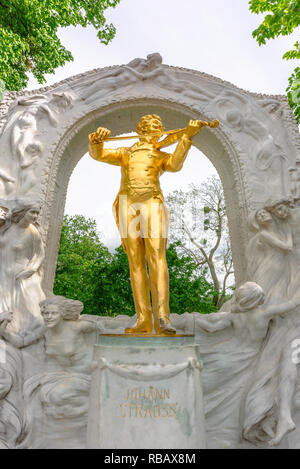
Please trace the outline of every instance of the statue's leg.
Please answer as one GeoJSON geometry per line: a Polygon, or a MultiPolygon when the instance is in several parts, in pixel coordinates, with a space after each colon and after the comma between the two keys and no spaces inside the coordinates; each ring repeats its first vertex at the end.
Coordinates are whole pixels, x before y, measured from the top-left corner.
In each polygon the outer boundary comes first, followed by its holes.
{"type": "Polygon", "coordinates": [[[148,208],[149,218],[149,229],[148,236],[144,237],[145,243],[145,247],[150,279],[150,284],[154,317],[155,332],[160,333],[174,334],[176,330],[170,326],[169,295],[169,276],[166,258],[167,232],[168,222],[168,217],[164,205],[151,201],[148,208]],[[153,208],[154,204],[157,207],[153,208]]]}
{"type": "Polygon", "coordinates": [[[122,242],[125,247],[129,262],[131,283],[137,317],[137,322],[133,327],[125,330],[126,333],[152,333],[152,313],[150,299],[150,295],[149,278],[147,272],[145,254],[145,246],[144,241],[141,237],[135,238],[126,237],[122,239],[122,242]]]}

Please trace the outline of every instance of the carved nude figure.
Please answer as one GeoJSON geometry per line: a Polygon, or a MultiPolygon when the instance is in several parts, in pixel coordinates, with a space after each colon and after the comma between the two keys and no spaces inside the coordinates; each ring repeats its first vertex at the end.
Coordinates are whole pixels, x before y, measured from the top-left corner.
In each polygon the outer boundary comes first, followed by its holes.
{"type": "Polygon", "coordinates": [[[42,266],[44,259],[44,250],[40,232],[37,224],[37,220],[40,210],[40,205],[31,203],[20,208],[13,210],[11,214],[11,223],[3,232],[0,238],[0,283],[1,287],[0,310],[5,311],[12,311],[14,314],[13,319],[9,327],[14,331],[26,330],[28,328],[34,328],[43,322],[40,313],[39,303],[44,299],[44,294],[41,286],[42,276],[42,266]]]}
{"type": "MultiPolygon", "coordinates": [[[[234,331],[234,336],[237,342],[238,351],[245,361],[245,353],[249,354],[249,359],[247,363],[248,372],[254,370],[253,366],[262,349],[262,346],[267,335],[269,324],[272,319],[286,314],[291,312],[300,305],[300,296],[299,294],[287,302],[276,305],[264,305],[264,291],[260,286],[253,282],[245,282],[235,293],[231,312],[224,312],[212,313],[208,315],[199,315],[195,320],[195,327],[204,329],[209,332],[214,332],[232,326],[234,331]],[[251,356],[251,348],[254,352],[251,356]]],[[[278,403],[279,409],[277,422],[271,421],[273,425],[277,423],[275,435],[273,429],[268,420],[260,422],[262,428],[266,435],[270,445],[278,444],[284,434],[288,431],[295,428],[291,416],[290,394],[283,392],[281,394],[282,399],[278,403]]],[[[245,403],[245,409],[241,410],[244,416],[243,427],[243,437],[253,442],[251,434],[254,424],[256,415],[254,416],[249,407],[253,410],[255,405],[257,409],[255,414],[260,411],[261,404],[259,400],[253,401],[248,393],[245,403]]],[[[268,371],[269,362],[265,362],[265,373],[269,372],[268,371]]],[[[286,391],[287,382],[283,382],[284,391],[286,391]]],[[[255,386],[255,376],[253,373],[252,380],[255,386]]]]}
{"type": "MultiPolygon", "coordinates": [[[[266,294],[266,301],[274,303],[283,301],[287,295],[287,290],[290,279],[290,273],[289,254],[291,253],[293,245],[291,232],[287,230],[280,230],[270,211],[264,208],[258,210],[250,215],[250,227],[257,232],[249,243],[247,248],[248,270],[247,277],[262,286],[266,294]],[[285,275],[282,274],[284,269],[285,275]]],[[[288,214],[288,209],[285,205],[278,208],[288,214]]]]}
{"type": "Polygon", "coordinates": [[[17,191],[19,195],[24,195],[36,182],[34,175],[34,167],[37,163],[42,153],[42,145],[37,139],[37,126],[40,119],[47,117],[51,126],[56,126],[59,120],[59,114],[71,106],[73,98],[69,93],[54,93],[50,96],[42,95],[34,95],[27,97],[18,99],[11,112],[12,118],[8,118],[7,122],[2,131],[4,132],[11,127],[10,138],[11,149],[13,157],[12,171],[17,163],[20,167],[17,175],[18,185],[17,191]],[[21,108],[22,112],[18,112],[21,108]]]}
{"type": "MultiPolygon", "coordinates": [[[[162,65],[162,58],[159,53],[154,53],[148,55],[146,60],[137,58],[126,65],[120,67],[116,70],[109,72],[97,80],[88,87],[88,93],[85,99],[88,103],[93,102],[97,99],[121,87],[148,80],[152,80],[161,87],[169,90],[183,94],[197,100],[206,101],[214,98],[214,93],[209,91],[199,85],[195,85],[187,80],[177,80],[172,77],[162,65]]],[[[214,84],[216,93],[218,87],[214,84]]]]}
{"type": "Polygon", "coordinates": [[[269,129],[257,119],[253,116],[253,110],[249,103],[249,99],[230,90],[223,93],[221,98],[218,98],[216,103],[220,113],[220,118],[224,121],[233,129],[238,132],[243,132],[253,138],[255,142],[251,151],[253,158],[254,167],[260,171],[265,172],[268,185],[268,195],[275,193],[285,196],[287,195],[286,180],[284,176],[284,170],[287,162],[287,158],[284,151],[276,142],[274,138],[270,133],[269,129]]]}
{"type": "Polygon", "coordinates": [[[30,410],[29,415],[35,417],[31,423],[31,429],[34,435],[29,435],[37,447],[51,448],[60,447],[61,442],[71,448],[80,448],[85,439],[90,383],[91,366],[93,353],[93,342],[87,341],[87,336],[98,329],[98,321],[87,320],[84,316],[80,316],[83,306],[82,302],[55,295],[42,301],[40,305],[44,321],[44,325],[23,334],[18,334],[10,331],[8,326],[0,325],[0,334],[4,339],[15,347],[21,349],[40,341],[45,351],[43,368],[40,372],[32,376],[25,382],[23,391],[27,405],[30,410]],[[72,429],[66,432],[65,427],[72,429]]]}
{"type": "Polygon", "coordinates": [[[26,347],[44,338],[46,356],[52,361],[56,361],[65,369],[72,371],[89,373],[89,367],[90,357],[86,361],[86,356],[89,351],[85,342],[85,334],[99,330],[98,321],[85,320],[84,316],[79,316],[83,309],[83,303],[79,301],[53,295],[40,302],[41,314],[45,323],[34,330],[29,330],[24,334],[18,334],[9,330],[7,323],[13,318],[13,314],[6,318],[5,324],[0,328],[0,332],[2,336],[16,347],[21,348],[26,347]]]}

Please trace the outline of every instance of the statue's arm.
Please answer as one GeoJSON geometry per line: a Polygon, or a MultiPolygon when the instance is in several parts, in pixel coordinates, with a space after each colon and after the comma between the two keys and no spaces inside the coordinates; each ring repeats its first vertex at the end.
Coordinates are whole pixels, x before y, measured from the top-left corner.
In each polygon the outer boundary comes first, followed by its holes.
{"type": "Polygon", "coordinates": [[[144,72],[146,73],[140,72],[138,71],[133,68],[126,65],[124,68],[141,80],[145,80],[151,78],[153,78],[161,74],[162,73],[160,68],[158,68],[149,72],[144,72]]]}
{"type": "Polygon", "coordinates": [[[99,330],[98,324],[97,320],[95,321],[84,319],[80,319],[78,323],[78,327],[81,333],[88,333],[99,330]]]}
{"type": "Polygon", "coordinates": [[[4,339],[15,347],[21,349],[22,347],[23,349],[25,345],[24,342],[24,338],[17,334],[12,332],[8,331],[4,325],[0,325],[0,336],[4,338],[4,339]]]}
{"type": "MultiPolygon", "coordinates": [[[[176,148],[174,154],[170,155],[163,161],[162,170],[167,171],[175,172],[181,169],[186,158],[188,152],[192,144],[192,138],[199,133],[202,128],[203,127],[208,125],[216,127],[215,123],[208,123],[203,121],[197,120],[190,120],[187,127],[184,129],[184,133],[180,136],[179,141],[176,148]]],[[[215,122],[218,123],[218,121],[215,122]]]]}
{"type": "Polygon", "coordinates": [[[20,335],[11,331],[7,330],[6,324],[0,324],[0,334],[6,341],[10,343],[15,347],[19,349],[29,346],[41,339],[44,335],[46,331],[45,326],[41,326],[32,332],[27,332],[24,337],[20,335]]]}
{"type": "Polygon", "coordinates": [[[185,134],[181,137],[173,154],[167,155],[163,162],[162,167],[163,171],[177,172],[181,169],[186,158],[189,150],[192,144],[192,140],[187,136],[185,134]]]}
{"type": "Polygon", "coordinates": [[[268,319],[272,319],[274,317],[278,315],[283,315],[292,311],[296,308],[300,306],[300,297],[298,292],[298,298],[296,295],[290,300],[286,302],[279,305],[272,305],[267,308],[263,314],[264,318],[268,319]]]}
{"type": "Polygon", "coordinates": [[[260,238],[271,246],[280,249],[284,251],[291,251],[292,249],[292,239],[290,236],[289,238],[286,242],[282,241],[276,236],[274,234],[270,233],[265,230],[262,230],[260,234],[260,238]]]}
{"type": "Polygon", "coordinates": [[[232,322],[231,321],[231,313],[227,312],[218,312],[205,315],[199,314],[199,316],[195,318],[195,326],[208,332],[214,332],[225,329],[231,326],[232,322]]]}
{"type": "Polygon", "coordinates": [[[89,145],[89,153],[92,158],[98,161],[100,161],[115,165],[120,166],[122,162],[122,156],[124,152],[124,148],[112,149],[104,149],[104,145],[102,141],[102,143],[94,143],[90,142],[89,145]]]}

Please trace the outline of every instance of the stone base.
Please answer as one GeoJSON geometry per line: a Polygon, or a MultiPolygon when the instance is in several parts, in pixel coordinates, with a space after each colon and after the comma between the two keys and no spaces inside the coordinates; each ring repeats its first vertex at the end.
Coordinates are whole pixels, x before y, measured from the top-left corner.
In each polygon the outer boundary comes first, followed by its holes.
{"type": "Polygon", "coordinates": [[[180,336],[166,337],[159,336],[99,335],[99,342],[94,348],[94,366],[92,377],[89,411],[87,447],[92,448],[117,449],[165,449],[169,448],[188,449],[205,448],[205,440],[203,404],[201,381],[201,365],[198,348],[194,341],[194,336],[180,336]]]}

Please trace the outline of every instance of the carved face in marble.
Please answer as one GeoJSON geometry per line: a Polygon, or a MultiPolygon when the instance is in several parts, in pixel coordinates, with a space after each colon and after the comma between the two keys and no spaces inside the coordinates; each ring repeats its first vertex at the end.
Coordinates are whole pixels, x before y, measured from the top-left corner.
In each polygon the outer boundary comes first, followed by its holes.
{"type": "Polygon", "coordinates": [[[50,304],[43,305],[41,308],[41,313],[44,320],[45,324],[48,328],[54,328],[59,322],[63,320],[60,310],[59,306],[60,305],[48,303],[50,304]]]}
{"type": "Polygon", "coordinates": [[[261,225],[265,225],[271,222],[272,221],[272,217],[270,213],[266,210],[264,209],[260,209],[256,214],[256,218],[257,222],[261,225]]]}
{"type": "Polygon", "coordinates": [[[278,204],[272,210],[275,216],[280,219],[285,219],[288,217],[289,213],[289,208],[284,204],[278,204]]]}
{"type": "Polygon", "coordinates": [[[29,224],[34,224],[36,223],[38,218],[39,212],[38,208],[34,207],[33,207],[29,209],[28,209],[24,215],[22,221],[29,224]]]}
{"type": "Polygon", "coordinates": [[[162,58],[159,53],[152,53],[154,54],[149,54],[147,57],[147,62],[146,60],[149,69],[153,69],[162,63],[162,58]]]}

